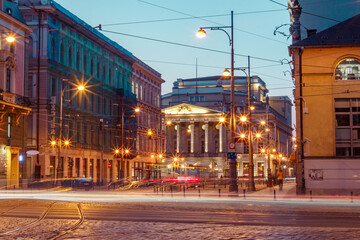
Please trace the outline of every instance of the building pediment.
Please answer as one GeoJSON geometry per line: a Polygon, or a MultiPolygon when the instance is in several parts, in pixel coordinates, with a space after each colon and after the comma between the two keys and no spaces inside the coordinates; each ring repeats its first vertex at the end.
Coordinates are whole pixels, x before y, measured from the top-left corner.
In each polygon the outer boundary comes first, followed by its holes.
{"type": "Polygon", "coordinates": [[[162,110],[166,115],[188,115],[207,114],[222,114],[222,112],[204,107],[197,106],[185,103],[177,105],[169,107],[168,107],[162,110]]]}

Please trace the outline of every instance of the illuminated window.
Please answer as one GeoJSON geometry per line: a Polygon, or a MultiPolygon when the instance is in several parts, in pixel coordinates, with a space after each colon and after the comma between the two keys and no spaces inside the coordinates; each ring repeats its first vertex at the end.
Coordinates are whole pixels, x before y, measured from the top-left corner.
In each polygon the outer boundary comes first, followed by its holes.
{"type": "Polygon", "coordinates": [[[358,60],[354,59],[346,59],[342,61],[341,61],[336,68],[335,73],[335,80],[360,80],[360,76],[359,71],[360,67],[360,63],[358,60]]]}
{"type": "Polygon", "coordinates": [[[12,116],[8,116],[8,138],[11,138],[12,136],[12,116]]]}

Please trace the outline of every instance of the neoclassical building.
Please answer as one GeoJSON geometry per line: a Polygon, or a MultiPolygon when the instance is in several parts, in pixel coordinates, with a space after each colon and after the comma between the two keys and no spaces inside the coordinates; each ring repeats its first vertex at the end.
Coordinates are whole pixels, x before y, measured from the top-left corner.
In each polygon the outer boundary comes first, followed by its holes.
{"type": "Polygon", "coordinates": [[[27,59],[28,37],[32,29],[26,25],[24,19],[19,10],[16,4],[5,0],[0,1],[0,188],[6,187],[18,187],[20,183],[24,183],[30,175],[31,167],[26,158],[27,147],[26,144],[26,120],[31,110],[30,105],[30,101],[24,97],[24,85],[27,75],[27,59]]]}
{"type": "Polygon", "coordinates": [[[136,118],[134,111],[136,104],[136,98],[132,91],[132,66],[135,60],[131,53],[105,36],[54,1],[33,1],[31,6],[27,0],[19,0],[20,9],[27,24],[33,31],[29,37],[29,75],[24,84],[25,95],[29,97],[33,103],[33,109],[28,121],[27,148],[39,152],[39,154],[26,157],[31,163],[33,170],[31,180],[55,180],[73,177],[83,177],[88,178],[98,183],[105,183],[131,177],[131,160],[136,154],[136,118]],[[80,85],[85,85],[85,90],[80,91],[76,88],[80,85]]]}
{"type": "MultiPolygon", "coordinates": [[[[170,176],[191,175],[214,178],[228,177],[229,173],[227,154],[229,146],[229,127],[228,122],[230,107],[230,79],[219,76],[186,79],[178,79],[174,84],[172,92],[162,96],[162,106],[165,116],[166,130],[166,159],[168,169],[162,170],[170,176]],[[220,117],[225,118],[225,123],[220,122],[220,117]]],[[[268,176],[268,168],[273,175],[276,168],[285,165],[292,151],[291,102],[287,96],[275,96],[267,97],[268,90],[264,81],[257,76],[251,76],[251,92],[252,104],[255,108],[252,113],[252,132],[261,133],[261,137],[253,139],[254,169],[255,176],[260,178],[268,176]],[[268,126],[261,125],[262,121],[268,120],[268,126]],[[267,127],[270,132],[265,132],[267,127]]],[[[241,134],[248,134],[249,124],[241,124],[239,118],[247,115],[247,78],[235,76],[235,104],[237,115],[236,142],[235,148],[238,165],[237,170],[239,177],[247,177],[249,173],[249,144],[247,138],[242,138],[241,134]]]]}

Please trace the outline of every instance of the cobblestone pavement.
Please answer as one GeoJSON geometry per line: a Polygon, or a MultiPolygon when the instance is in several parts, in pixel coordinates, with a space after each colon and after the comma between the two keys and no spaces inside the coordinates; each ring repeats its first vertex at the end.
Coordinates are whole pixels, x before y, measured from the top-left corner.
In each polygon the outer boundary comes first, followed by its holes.
{"type": "Polygon", "coordinates": [[[116,221],[86,221],[83,226],[71,235],[67,235],[68,239],[130,239],[149,239],[153,240],[160,239],[207,239],[211,240],[216,239],[222,240],[239,239],[301,239],[319,239],[323,240],[360,239],[360,229],[346,228],[294,227],[270,226],[236,226],[216,224],[189,224],[167,223],[132,222],[124,221],[120,222],[116,221]]]}
{"type": "Polygon", "coordinates": [[[86,202],[80,204],[86,220],[76,229],[69,231],[79,220],[76,202],[33,200],[9,200],[0,200],[0,238],[10,240],[14,239],[21,240],[28,239],[35,240],[50,239],[61,232],[67,233],[58,239],[87,239],[91,240],[116,239],[148,239],[152,240],[163,239],[220,239],[224,240],[237,239],[336,239],[360,239],[360,207],[349,204],[345,206],[321,205],[312,203],[302,204],[286,203],[226,202],[219,201],[215,202],[188,202],[178,199],[174,202],[116,202],[112,203],[86,202]],[[32,222],[38,218],[54,201],[54,205],[49,209],[45,218],[30,227],[14,231],[5,235],[1,234],[32,222]]]}

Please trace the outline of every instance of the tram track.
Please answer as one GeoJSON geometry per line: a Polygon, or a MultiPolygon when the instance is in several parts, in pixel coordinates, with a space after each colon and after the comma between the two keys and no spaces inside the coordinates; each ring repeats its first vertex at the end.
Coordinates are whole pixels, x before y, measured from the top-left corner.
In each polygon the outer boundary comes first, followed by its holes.
{"type": "Polygon", "coordinates": [[[13,229],[2,233],[0,233],[0,237],[3,236],[7,235],[14,232],[28,228],[36,224],[45,218],[47,214],[51,208],[55,203],[55,201],[49,204],[49,205],[42,213],[37,219],[29,223],[25,224],[24,224],[13,229]]]}
{"type": "Polygon", "coordinates": [[[81,204],[79,203],[77,204],[78,210],[78,211],[80,218],[78,222],[77,222],[71,227],[67,229],[62,231],[56,235],[48,239],[53,240],[59,239],[65,235],[74,231],[82,225],[85,219],[84,213],[81,207],[81,204]]]}

